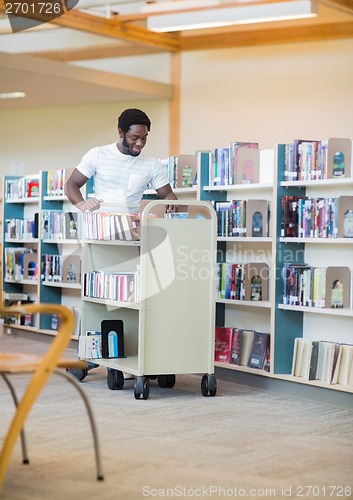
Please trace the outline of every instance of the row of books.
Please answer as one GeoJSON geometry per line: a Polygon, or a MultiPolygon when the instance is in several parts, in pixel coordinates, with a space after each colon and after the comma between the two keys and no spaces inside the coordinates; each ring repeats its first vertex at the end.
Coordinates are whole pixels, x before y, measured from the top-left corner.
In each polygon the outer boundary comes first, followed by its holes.
{"type": "Polygon", "coordinates": [[[285,156],[284,161],[285,167],[284,180],[289,181],[299,181],[316,180],[334,178],[351,177],[352,173],[352,139],[345,139],[331,138],[327,140],[304,140],[296,139],[290,144],[285,144],[285,156]]]}
{"type": "Polygon", "coordinates": [[[102,358],[121,358],[125,357],[124,346],[124,324],[122,320],[116,319],[118,320],[101,320],[101,331],[86,331],[86,335],[79,335],[78,354],[78,358],[93,358],[97,359],[102,358]]]}
{"type": "Polygon", "coordinates": [[[39,176],[24,176],[16,179],[6,179],[5,182],[4,196],[7,201],[20,199],[25,198],[39,198],[39,176]]]}
{"type": "Polygon", "coordinates": [[[38,213],[36,213],[33,219],[26,218],[22,219],[15,218],[7,219],[5,221],[5,239],[9,240],[10,239],[27,239],[38,238],[38,213]]]}
{"type": "Polygon", "coordinates": [[[214,186],[218,186],[259,182],[259,166],[260,152],[258,148],[258,143],[254,142],[246,142],[232,141],[229,147],[215,148],[211,150],[209,160],[209,185],[214,186]]]}
{"type": "Polygon", "coordinates": [[[131,241],[140,239],[140,218],[138,214],[132,214],[105,212],[87,212],[83,214],[83,238],[95,240],[114,240],[131,241]]]}
{"type": "Polygon", "coordinates": [[[87,331],[85,335],[80,335],[78,340],[78,357],[82,359],[92,358],[94,359],[98,359],[102,358],[102,340],[100,331],[87,331]]]}
{"type": "Polygon", "coordinates": [[[353,196],[341,196],[337,198],[314,198],[287,195],[282,198],[281,237],[328,238],[335,238],[339,237],[348,238],[353,238],[353,196]]]}
{"type": "Polygon", "coordinates": [[[168,180],[173,189],[178,188],[187,188],[191,187],[196,184],[197,180],[197,159],[196,155],[180,155],[178,156],[173,156],[160,160],[163,166],[168,180]]]}
{"type": "Polygon", "coordinates": [[[283,305],[304,306],[318,308],[349,308],[351,300],[351,270],[346,266],[313,267],[306,264],[297,264],[285,263],[283,270],[283,305]]]}
{"type": "MultiPolygon", "coordinates": [[[[34,301],[28,293],[18,292],[5,292],[3,297],[6,308],[7,307],[25,304],[33,303],[34,301]]],[[[33,316],[30,312],[25,314],[7,314],[4,318],[4,323],[8,325],[18,325],[33,326],[33,316]]]]}
{"type": "Polygon", "coordinates": [[[134,272],[110,272],[96,271],[85,273],[83,275],[83,295],[87,297],[116,301],[138,303],[139,297],[138,291],[139,271],[137,270],[134,272]]]}
{"type": "Polygon", "coordinates": [[[48,170],[47,175],[47,196],[64,196],[64,186],[67,179],[71,173],[73,169],[59,169],[55,170],[48,170]]]}
{"type": "Polygon", "coordinates": [[[270,370],[270,334],[246,329],[241,329],[234,327],[216,327],[215,332],[215,361],[225,363],[241,366],[247,366],[251,368],[268,371],[270,370]]]}
{"type": "Polygon", "coordinates": [[[216,211],[217,219],[217,236],[222,237],[265,237],[269,235],[269,220],[270,216],[269,207],[269,200],[264,200],[251,199],[247,200],[212,201],[212,204],[216,211]]]}
{"type": "Polygon", "coordinates": [[[268,300],[269,278],[269,266],[265,263],[252,263],[240,264],[223,262],[225,263],[218,263],[218,275],[217,294],[220,299],[259,301],[268,300]]]}
{"type": "Polygon", "coordinates": [[[296,338],[294,342],[294,346],[292,366],[292,375],[307,380],[319,380],[331,384],[337,384],[347,386],[353,386],[353,345],[324,341],[315,341],[308,339],[296,338]]]}
{"type": "Polygon", "coordinates": [[[69,239],[73,240],[81,238],[81,215],[77,212],[65,212],[58,210],[43,210],[41,216],[41,229],[42,227],[41,235],[43,240],[48,239],[56,240],[63,239],[69,239]]]}
{"type": "Polygon", "coordinates": [[[32,250],[32,249],[24,247],[7,247],[5,250],[5,280],[8,282],[19,282],[25,279],[34,280],[38,279],[38,274],[37,253],[32,250]]]}
{"type": "Polygon", "coordinates": [[[41,257],[41,281],[58,282],[78,284],[81,282],[81,259],[79,255],[59,255],[43,254],[41,257]]]}

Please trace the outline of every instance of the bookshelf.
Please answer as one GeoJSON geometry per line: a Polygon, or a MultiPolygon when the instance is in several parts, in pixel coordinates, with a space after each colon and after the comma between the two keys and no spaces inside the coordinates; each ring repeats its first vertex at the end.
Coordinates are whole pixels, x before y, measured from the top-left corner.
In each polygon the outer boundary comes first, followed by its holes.
{"type": "MultiPolygon", "coordinates": [[[[351,172],[342,178],[311,180],[285,180],[284,174],[286,166],[286,145],[278,144],[272,153],[260,151],[258,182],[243,184],[211,185],[209,175],[210,151],[203,151],[195,155],[197,163],[197,184],[191,187],[174,187],[180,203],[191,204],[198,200],[202,202],[226,202],[232,200],[267,200],[270,208],[269,233],[262,236],[217,236],[217,262],[247,263],[252,262],[267,263],[269,271],[268,299],[259,301],[215,298],[214,326],[230,326],[270,333],[270,372],[222,362],[214,365],[224,369],[311,386],[352,393],[353,386],[326,383],[319,380],[306,380],[292,375],[292,367],[294,343],[297,337],[319,341],[353,344],[353,338],[351,333],[353,320],[352,287],[349,307],[340,308],[314,307],[284,304],[282,273],[284,263],[290,261],[324,267],[336,265],[349,267],[353,275],[351,259],[353,238],[339,236],[334,238],[294,237],[281,237],[282,207],[282,197],[286,195],[323,198],[343,196],[353,196],[353,178],[351,172]]],[[[14,181],[23,179],[15,176],[5,176],[3,188],[3,221],[2,234],[3,276],[2,281],[4,296],[8,293],[26,294],[30,300],[68,304],[81,312],[82,324],[75,334],[89,330],[99,330],[101,320],[119,317],[123,320],[128,332],[126,348],[129,354],[128,359],[100,360],[100,364],[108,368],[108,386],[115,389],[117,384],[116,373],[125,371],[140,377],[145,370],[141,370],[141,354],[144,344],[150,341],[148,334],[140,337],[146,326],[143,319],[146,313],[140,304],[126,303],[86,297],[81,298],[81,285],[77,283],[42,280],[35,276],[13,280],[6,278],[6,249],[27,248],[38,257],[38,273],[43,255],[78,255],[83,257],[82,273],[97,267],[120,269],[131,271],[135,269],[145,251],[144,242],[84,241],[43,237],[41,224],[43,211],[72,212],[72,207],[64,195],[48,192],[48,172],[41,172],[26,179],[36,178],[39,184],[39,196],[9,198],[5,188],[7,180],[14,181]],[[6,237],[7,220],[31,218],[38,212],[38,236],[29,238],[6,237]]],[[[10,326],[35,332],[55,335],[55,322],[52,318],[38,317],[31,322],[10,326]]],[[[85,187],[88,194],[94,191],[90,181],[85,187]]],[[[153,198],[152,193],[146,191],[146,198],[153,198]]],[[[188,316],[194,318],[194,311],[188,311],[188,316]]],[[[169,311],[172,318],[176,316],[174,311],[169,311]]],[[[143,396],[143,383],[139,393],[143,396]]],[[[163,301],[168,297],[162,293],[163,301]]]]}
{"type": "MultiPolygon", "coordinates": [[[[39,299],[41,303],[56,303],[72,307],[76,318],[76,326],[73,335],[73,339],[77,339],[79,334],[80,316],[81,274],[80,266],[81,252],[81,242],[82,214],[75,209],[64,194],[63,186],[67,177],[71,172],[71,168],[53,171],[41,171],[41,206],[39,223],[40,245],[40,262],[39,299]],[[74,270],[74,278],[71,282],[67,277],[67,269],[65,264],[69,261],[75,263],[74,270]],[[75,218],[74,230],[70,232],[70,228],[67,217],[75,218]]],[[[58,327],[56,318],[42,315],[40,319],[40,331],[54,333],[58,327]]]]}
{"type": "MultiPolygon", "coordinates": [[[[284,237],[281,233],[282,209],[282,197],[289,196],[305,197],[324,200],[330,197],[339,199],[342,195],[353,196],[353,180],[351,172],[347,173],[345,178],[329,179],[289,181],[284,179],[284,175],[286,160],[286,145],[278,145],[276,162],[278,166],[274,184],[276,193],[275,200],[277,217],[276,226],[276,275],[274,291],[275,302],[274,329],[273,371],[274,377],[318,387],[353,393],[353,386],[333,384],[319,380],[309,380],[292,375],[292,364],[295,338],[299,337],[313,341],[322,341],[330,343],[349,344],[353,343],[352,331],[353,321],[352,296],[349,300],[349,307],[332,308],[328,307],[315,307],[304,305],[284,304],[282,270],[285,262],[306,263],[311,267],[346,266],[352,271],[352,260],[353,238],[333,237],[284,237]]],[[[351,295],[352,283],[350,278],[349,288],[351,295]]]]}
{"type": "MultiPolygon", "coordinates": [[[[267,217],[267,212],[264,217],[262,236],[253,236],[251,229],[242,229],[242,235],[231,236],[228,228],[224,235],[224,228],[220,230],[218,221],[217,254],[217,262],[229,265],[237,265],[252,266],[263,265],[268,266],[268,276],[262,285],[267,287],[268,292],[265,300],[249,300],[250,297],[236,295],[236,299],[220,297],[219,291],[216,301],[216,327],[231,327],[241,329],[248,329],[271,334],[272,328],[274,311],[270,293],[270,284],[273,279],[274,270],[273,259],[273,224],[272,217],[267,217]]],[[[220,185],[215,186],[210,183],[210,176],[212,156],[210,152],[201,152],[198,159],[199,165],[199,177],[201,184],[199,194],[201,199],[210,201],[216,207],[224,203],[226,207],[231,200],[237,200],[251,211],[251,205],[254,200],[262,200],[265,204],[261,202],[271,214],[272,210],[273,185],[272,181],[273,171],[273,158],[267,151],[259,165],[261,176],[261,181],[252,183],[220,185]]],[[[256,369],[232,363],[231,359],[227,362],[215,362],[216,366],[233,370],[270,377],[269,371],[262,369],[256,369]]],[[[271,343],[270,347],[272,352],[272,335],[270,335],[271,343]]],[[[219,222],[221,213],[217,210],[219,222]]],[[[236,225],[236,221],[232,221],[231,225],[236,225]]],[[[230,212],[234,211],[231,207],[230,212]]]]}
{"type": "MultiPolygon", "coordinates": [[[[181,154],[183,155],[173,156],[167,158],[163,158],[161,161],[165,169],[167,179],[178,199],[184,200],[189,199],[193,200],[200,199],[198,195],[197,166],[197,154],[193,155],[181,154]]],[[[151,189],[145,190],[144,198],[156,199],[156,192],[151,189]]]]}
{"type": "MultiPolygon", "coordinates": [[[[25,176],[5,176],[3,180],[3,225],[2,229],[3,239],[2,259],[4,267],[3,272],[3,297],[6,301],[9,294],[16,301],[38,301],[38,276],[36,269],[39,252],[37,225],[39,210],[39,174],[25,176]]],[[[33,317],[14,317],[10,319],[13,325],[31,329],[39,329],[39,316],[33,317]]]]}
{"type": "MultiPolygon", "coordinates": [[[[51,235],[46,234],[43,222],[45,214],[53,212],[57,214],[76,211],[63,193],[63,186],[65,179],[70,170],[61,169],[56,171],[42,171],[37,174],[25,176],[5,176],[3,180],[3,250],[4,274],[2,279],[4,298],[9,303],[20,301],[31,301],[45,303],[58,303],[73,307],[77,320],[76,329],[73,335],[73,340],[78,338],[80,318],[80,278],[74,282],[58,277],[54,280],[47,280],[45,275],[44,256],[48,255],[70,260],[72,255],[77,255],[80,259],[81,251],[80,237],[72,237],[65,239],[52,231],[51,235]],[[21,270],[16,273],[9,273],[8,262],[9,255],[11,260],[18,258],[21,270]],[[30,259],[33,269],[26,269],[26,262],[30,259]],[[54,173],[56,177],[54,189],[54,179],[50,180],[54,173]],[[27,196],[30,187],[32,191],[31,196],[27,196]],[[25,255],[21,257],[22,251],[26,251],[25,255]],[[53,182],[53,189],[49,188],[53,182]]],[[[58,327],[57,320],[54,316],[42,315],[37,315],[33,318],[15,318],[14,322],[5,326],[34,332],[40,334],[55,335],[58,327]]]]}

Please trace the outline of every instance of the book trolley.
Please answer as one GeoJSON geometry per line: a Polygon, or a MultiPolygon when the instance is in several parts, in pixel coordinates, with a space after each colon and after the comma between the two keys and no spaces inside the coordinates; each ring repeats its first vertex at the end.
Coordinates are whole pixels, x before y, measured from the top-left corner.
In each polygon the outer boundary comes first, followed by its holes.
{"type": "Polygon", "coordinates": [[[160,387],[170,388],[174,386],[177,374],[201,374],[201,392],[203,396],[216,396],[217,386],[214,371],[214,343],[216,271],[216,218],[214,210],[208,202],[177,200],[180,212],[169,218],[165,217],[165,209],[171,200],[150,201],[141,213],[140,241],[121,241],[83,240],[83,274],[95,270],[105,270],[111,272],[135,272],[138,268],[138,303],[113,301],[82,296],[81,335],[100,330],[102,320],[122,320],[124,327],[124,357],[87,359],[107,368],[107,384],[110,390],[122,389],[124,385],[124,372],[135,376],[134,393],[136,399],[148,399],[150,390],[150,380],[156,380],[160,387]]]}

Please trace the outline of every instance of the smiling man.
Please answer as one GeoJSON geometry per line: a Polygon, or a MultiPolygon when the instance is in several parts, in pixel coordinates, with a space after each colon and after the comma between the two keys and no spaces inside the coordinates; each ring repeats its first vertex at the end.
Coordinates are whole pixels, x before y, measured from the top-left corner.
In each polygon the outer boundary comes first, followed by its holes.
{"type": "MultiPolygon", "coordinates": [[[[93,211],[99,209],[103,201],[107,204],[114,203],[114,211],[119,212],[135,212],[139,210],[139,204],[146,188],[153,188],[161,199],[176,200],[177,198],[168,182],[163,166],[159,160],[141,154],[142,150],[146,144],[151,125],[150,119],[143,111],[134,108],[123,111],[118,120],[119,141],[108,145],[95,147],[86,153],[65,184],[65,193],[71,202],[82,211],[93,211]],[[94,179],[94,197],[86,200],[82,196],[80,189],[92,175],[94,179]]],[[[170,205],[171,210],[176,209],[170,205]]]]}

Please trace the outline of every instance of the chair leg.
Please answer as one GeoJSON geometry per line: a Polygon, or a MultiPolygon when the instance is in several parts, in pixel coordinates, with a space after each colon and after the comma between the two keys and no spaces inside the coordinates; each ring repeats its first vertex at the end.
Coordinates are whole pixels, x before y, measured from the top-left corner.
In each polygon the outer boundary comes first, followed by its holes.
{"type": "Polygon", "coordinates": [[[0,454],[0,488],[2,486],[6,471],[14,445],[24,426],[25,421],[34,403],[51,374],[53,370],[44,365],[38,368],[33,375],[31,380],[27,387],[21,400],[18,405],[17,409],[6,435],[0,454]]]}
{"type": "Polygon", "coordinates": [[[104,478],[102,470],[102,466],[98,436],[98,434],[91,406],[87,397],[77,380],[70,372],[63,371],[59,369],[54,369],[55,373],[60,375],[66,378],[77,389],[80,394],[85,405],[90,422],[93,438],[94,443],[96,464],[97,474],[97,480],[102,481],[104,478]]]}
{"type": "MultiPolygon", "coordinates": [[[[21,438],[22,458],[23,464],[29,464],[29,460],[28,455],[26,442],[24,429],[23,427],[20,434],[21,438]]],[[[15,389],[13,385],[10,381],[8,377],[3,373],[0,374],[7,385],[11,393],[14,402],[17,410],[18,404],[18,400],[15,389]]]]}

